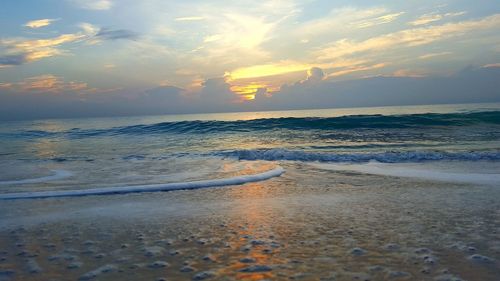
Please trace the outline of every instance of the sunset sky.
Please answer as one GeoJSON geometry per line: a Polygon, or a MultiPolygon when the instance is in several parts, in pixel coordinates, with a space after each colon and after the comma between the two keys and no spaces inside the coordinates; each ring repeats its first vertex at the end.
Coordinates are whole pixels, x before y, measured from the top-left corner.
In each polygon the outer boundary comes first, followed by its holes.
{"type": "MultiPolygon", "coordinates": [[[[437,82],[451,85],[466,78],[475,83],[496,80],[496,84],[484,89],[484,96],[476,100],[470,92],[447,93],[435,103],[500,101],[500,92],[496,89],[500,65],[500,2],[491,0],[405,1],[342,1],[320,0],[221,1],[217,0],[194,1],[126,0],[51,0],[24,1],[4,0],[0,12],[0,112],[0,118],[15,119],[46,117],[65,117],[207,112],[321,107],[324,101],[332,102],[324,107],[385,105],[385,103],[368,103],[362,94],[345,103],[331,95],[325,99],[325,94],[353,85],[363,94],[373,88],[366,81],[378,81],[384,91],[394,89],[394,95],[405,95],[398,87],[414,88],[415,98],[403,104],[434,103],[432,98],[419,100],[417,88],[437,82]]],[[[385,96],[388,105],[393,105],[392,98],[385,96]]]]}

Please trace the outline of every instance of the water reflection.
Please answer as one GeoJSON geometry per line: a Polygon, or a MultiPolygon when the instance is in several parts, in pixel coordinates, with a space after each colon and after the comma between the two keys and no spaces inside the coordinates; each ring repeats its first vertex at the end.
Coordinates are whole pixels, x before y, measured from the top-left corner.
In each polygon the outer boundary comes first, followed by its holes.
{"type": "MultiPolygon", "coordinates": [[[[272,190],[267,182],[265,183],[253,183],[237,188],[227,189],[228,197],[242,203],[235,205],[231,212],[232,221],[241,223],[227,226],[234,235],[229,236],[227,243],[230,247],[231,251],[231,256],[228,266],[223,268],[219,272],[221,276],[233,275],[237,280],[254,280],[273,279],[277,278],[275,267],[287,263],[279,254],[284,246],[278,239],[276,232],[283,233],[280,228],[279,215],[274,207],[266,204],[268,198],[271,196],[272,190]]],[[[272,168],[268,164],[266,169],[272,168]]]]}

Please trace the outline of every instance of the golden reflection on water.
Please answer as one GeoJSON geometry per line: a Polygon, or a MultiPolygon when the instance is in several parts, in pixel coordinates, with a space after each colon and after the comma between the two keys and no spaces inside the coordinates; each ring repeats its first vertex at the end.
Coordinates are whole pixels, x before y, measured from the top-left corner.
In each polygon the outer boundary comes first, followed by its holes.
{"type": "Polygon", "coordinates": [[[58,143],[53,141],[53,140],[44,139],[40,139],[36,141],[38,142],[33,143],[31,149],[33,149],[36,155],[37,156],[41,158],[52,158],[56,156],[57,155],[57,151],[59,146],[58,143]]]}
{"type": "MultiPolygon", "coordinates": [[[[232,211],[232,216],[241,224],[228,226],[234,231],[235,235],[231,235],[228,242],[232,250],[230,255],[236,255],[231,258],[232,262],[226,267],[220,270],[220,276],[233,275],[234,273],[237,280],[253,280],[272,279],[276,278],[275,270],[271,271],[249,272],[243,272],[244,269],[254,266],[273,266],[279,264],[283,264],[285,261],[279,257],[280,247],[273,247],[272,242],[277,240],[273,231],[277,227],[273,218],[277,216],[271,212],[272,208],[266,208],[262,203],[261,199],[268,196],[269,190],[265,183],[258,182],[248,184],[237,188],[228,190],[228,196],[236,200],[245,201],[241,204],[236,206],[232,211]],[[248,263],[242,262],[243,258],[252,260],[254,262],[248,263]]],[[[259,168],[263,171],[275,168],[275,164],[270,164],[263,163],[259,168]]]]}
{"type": "MultiPolygon", "coordinates": [[[[58,153],[60,147],[61,139],[56,140],[44,138],[35,138],[36,141],[30,144],[31,145],[25,149],[27,149],[34,152],[37,157],[44,158],[51,158],[55,157],[58,153]]],[[[57,121],[45,121],[34,124],[31,130],[35,131],[54,132],[60,132],[65,130],[61,123],[57,121]]]]}

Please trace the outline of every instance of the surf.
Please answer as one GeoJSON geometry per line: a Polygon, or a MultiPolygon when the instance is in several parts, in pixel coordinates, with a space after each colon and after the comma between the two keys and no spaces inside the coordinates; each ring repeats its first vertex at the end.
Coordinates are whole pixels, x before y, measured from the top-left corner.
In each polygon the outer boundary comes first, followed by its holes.
{"type": "Polygon", "coordinates": [[[227,178],[195,181],[144,185],[122,186],[76,190],[44,191],[0,194],[0,200],[33,199],[64,197],[72,197],[96,195],[105,195],[150,192],[156,192],[182,190],[188,190],[213,187],[235,185],[241,185],[246,183],[262,181],[280,176],[286,171],[280,166],[268,171],[256,174],[231,177],[227,178]]]}
{"type": "Polygon", "coordinates": [[[0,186],[5,185],[20,185],[24,184],[41,183],[45,182],[58,180],[70,177],[74,174],[70,172],[65,170],[52,170],[53,174],[53,175],[35,178],[18,180],[2,181],[0,181],[0,186]]]}
{"type": "Polygon", "coordinates": [[[364,164],[341,164],[319,163],[311,163],[310,165],[316,168],[333,171],[345,171],[376,175],[428,180],[441,182],[460,183],[487,185],[500,185],[500,174],[496,173],[479,173],[464,171],[441,171],[432,167],[420,166],[407,166],[399,164],[391,164],[372,161],[364,164]]]}

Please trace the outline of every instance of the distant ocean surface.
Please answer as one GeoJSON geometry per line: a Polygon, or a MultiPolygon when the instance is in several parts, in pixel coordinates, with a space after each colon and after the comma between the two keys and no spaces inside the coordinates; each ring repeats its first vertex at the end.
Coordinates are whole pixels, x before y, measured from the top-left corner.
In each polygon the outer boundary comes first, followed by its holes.
{"type": "MultiPolygon", "coordinates": [[[[346,169],[363,170],[376,164],[386,164],[392,167],[397,164],[435,163],[452,162],[455,167],[464,167],[463,163],[482,163],[481,167],[497,167],[500,160],[500,104],[473,104],[469,105],[419,106],[337,109],[185,115],[23,121],[1,122],[0,127],[0,193],[41,192],[147,185],[218,180],[265,173],[279,166],[280,161],[296,161],[306,163],[345,165],[346,169]]],[[[494,170],[481,169],[481,173],[494,174],[494,170]]],[[[478,165],[470,164],[465,170],[478,174],[469,168],[478,165]]]]}

